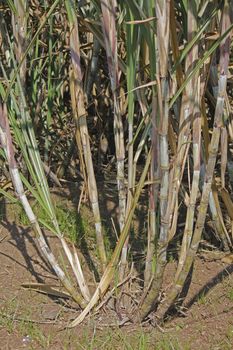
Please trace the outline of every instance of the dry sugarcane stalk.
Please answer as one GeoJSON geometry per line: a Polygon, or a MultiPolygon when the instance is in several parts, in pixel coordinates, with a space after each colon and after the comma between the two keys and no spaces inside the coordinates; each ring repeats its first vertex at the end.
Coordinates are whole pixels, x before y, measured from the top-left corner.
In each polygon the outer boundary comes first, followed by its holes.
{"type": "Polygon", "coordinates": [[[211,189],[209,200],[209,205],[215,231],[217,234],[217,238],[221,241],[223,250],[225,251],[229,251],[232,244],[227,230],[224,222],[223,215],[219,200],[219,196],[217,188],[215,181],[215,178],[213,178],[212,191],[211,189]]]}
{"type": "MultiPolygon", "coordinates": [[[[219,201],[218,194],[215,183],[215,179],[213,179],[213,184],[209,199],[209,206],[212,218],[214,225],[215,232],[218,238],[222,244],[224,250],[228,252],[231,245],[227,231],[223,219],[219,201]]],[[[224,126],[221,130],[221,174],[222,186],[224,186],[226,163],[227,149],[227,140],[226,129],[224,126]],[[226,136],[226,140],[222,139],[224,134],[226,136]]],[[[213,93],[215,100],[217,99],[218,89],[218,70],[216,62],[216,55],[212,58],[211,63],[209,70],[209,78],[212,88],[213,93]]],[[[203,107],[203,111],[205,120],[205,123],[203,127],[205,135],[206,142],[206,146],[210,144],[208,125],[206,121],[205,107],[203,107]]],[[[208,157],[208,147],[206,147],[206,153],[205,151],[206,160],[208,157]]],[[[208,80],[206,78],[206,86],[208,80]]],[[[225,98],[228,96],[226,94],[225,98]]],[[[212,106],[215,107],[215,104],[212,106]]]]}
{"type": "MultiPolygon", "coordinates": [[[[193,120],[193,127],[192,131],[193,137],[193,174],[191,190],[186,216],[186,220],[178,266],[176,272],[176,276],[179,274],[183,267],[184,262],[186,258],[187,251],[190,246],[192,235],[194,222],[195,210],[199,188],[200,167],[201,147],[201,133],[200,98],[200,79],[196,73],[188,84],[187,87],[187,93],[189,101],[190,115],[193,120]]],[[[191,41],[196,32],[197,28],[197,10],[195,4],[190,3],[188,9],[188,40],[191,41]]],[[[191,68],[198,57],[198,46],[196,43],[190,51],[188,55],[186,63],[189,68],[191,68]]]]}
{"type": "MultiPolygon", "coordinates": [[[[209,200],[214,172],[219,146],[221,128],[223,125],[223,118],[225,97],[226,89],[230,47],[230,34],[224,40],[220,47],[220,61],[219,65],[220,69],[220,73],[218,87],[218,94],[214,120],[214,126],[209,151],[209,156],[207,164],[205,178],[199,210],[197,220],[190,247],[187,253],[183,268],[169,292],[165,301],[160,306],[156,315],[159,320],[163,319],[164,315],[180,293],[183,287],[191,267],[200,242],[201,236],[205,221],[209,200]]],[[[225,3],[221,21],[222,25],[221,30],[222,34],[230,27],[229,6],[227,0],[225,3]]]]}
{"type": "Polygon", "coordinates": [[[61,242],[64,250],[69,261],[77,281],[80,288],[80,290],[84,298],[88,303],[90,299],[90,294],[89,289],[84,277],[79,259],[79,258],[74,245],[73,246],[73,255],[64,238],[62,237],[60,237],[61,242]]]}
{"type": "MultiPolygon", "coordinates": [[[[158,202],[159,184],[159,174],[160,170],[159,165],[159,142],[158,127],[159,127],[157,119],[158,115],[157,109],[158,109],[156,86],[157,83],[156,74],[158,63],[158,55],[156,55],[156,38],[154,34],[156,29],[154,20],[148,27],[144,25],[144,29],[139,32],[141,34],[142,48],[140,52],[140,61],[144,67],[148,66],[149,68],[150,78],[154,85],[152,88],[152,98],[151,109],[148,105],[147,98],[143,89],[138,90],[137,94],[144,119],[145,127],[144,132],[147,136],[147,128],[150,128],[151,141],[152,145],[152,159],[150,169],[149,181],[150,185],[149,190],[149,204],[148,215],[147,238],[147,248],[144,275],[144,288],[146,292],[148,289],[148,285],[151,281],[155,248],[155,243],[157,235],[157,222],[158,218],[156,215],[156,210],[158,202]],[[149,121],[145,115],[149,112],[149,121]]],[[[155,15],[155,3],[152,1],[148,1],[145,5],[146,16],[153,18],[155,15]]],[[[134,158],[134,176],[135,176],[138,157],[142,149],[143,142],[145,142],[145,136],[143,135],[134,158]]],[[[139,74],[138,75],[138,82],[139,86],[146,86],[147,77],[146,70],[139,74]]]]}
{"type": "MultiPolygon", "coordinates": [[[[20,113],[21,119],[27,126],[27,128],[24,127],[23,132],[27,144],[30,148],[30,160],[32,161],[34,168],[38,172],[43,184],[42,187],[43,192],[46,199],[49,204],[50,216],[57,233],[57,235],[61,242],[64,250],[70,263],[82,293],[85,299],[89,300],[88,294],[87,292],[88,288],[84,280],[83,276],[78,273],[80,272],[75,270],[76,265],[73,262],[73,257],[71,252],[60,231],[59,227],[53,208],[49,192],[48,187],[44,174],[43,169],[43,165],[39,156],[34,158],[32,154],[32,148],[37,150],[36,140],[33,128],[30,125],[30,116],[28,112],[25,107],[27,105],[26,102],[25,93],[23,89],[20,76],[18,80],[18,86],[21,97],[20,104],[20,113]],[[28,129],[29,135],[27,132],[28,129]],[[78,275],[80,278],[79,280],[78,275]]],[[[18,57],[19,63],[22,57],[18,57]]],[[[21,56],[23,52],[21,49],[20,54],[21,52],[21,56]]],[[[12,98],[15,99],[15,97],[12,98]]]]}
{"type": "Polygon", "coordinates": [[[89,102],[93,85],[94,82],[97,75],[98,67],[98,62],[100,50],[100,44],[96,37],[94,35],[93,37],[93,44],[92,55],[90,63],[90,74],[87,74],[88,79],[86,83],[86,92],[88,100],[88,104],[89,102]]]}
{"type": "MultiPolygon", "coordinates": [[[[12,12],[12,24],[15,43],[14,48],[15,53],[17,61],[20,62],[26,47],[27,23],[27,17],[28,19],[27,12],[28,0],[15,0],[14,2],[16,10],[16,13],[12,12]]],[[[26,58],[22,63],[20,67],[19,73],[21,85],[24,91],[25,86],[26,74],[26,58]]]]}
{"type": "Polygon", "coordinates": [[[69,75],[70,81],[70,86],[71,100],[73,115],[74,118],[76,123],[75,138],[79,154],[80,163],[80,167],[81,171],[84,181],[84,185],[86,188],[87,191],[88,189],[88,183],[86,171],[84,158],[82,144],[78,119],[76,104],[75,89],[75,80],[73,72],[73,70],[70,70],[70,77],[69,75]]]}
{"type": "MultiPolygon", "coordinates": [[[[22,63],[23,50],[22,48],[24,40],[26,39],[20,36],[18,39],[18,46],[15,46],[16,56],[18,62],[21,62],[20,68],[20,78],[18,84],[22,99],[21,98],[20,109],[22,118],[27,126],[27,124],[30,118],[25,112],[24,107],[26,104],[26,100],[24,94],[23,84],[25,83],[25,75],[23,78],[23,67],[25,67],[26,57],[22,63]]],[[[62,244],[68,259],[69,260],[82,293],[85,299],[89,300],[88,294],[86,292],[87,287],[84,280],[80,274],[77,273],[80,271],[76,271],[73,263],[73,259],[72,254],[61,233],[55,215],[53,214],[52,222],[57,231],[57,234],[62,244]]],[[[19,31],[18,36],[22,32],[23,35],[24,31],[24,26],[23,28],[24,21],[22,17],[26,14],[22,10],[23,3],[20,3],[18,13],[19,17],[17,25],[22,24],[22,28],[18,27],[19,31]]],[[[43,183],[43,191],[49,203],[51,204],[50,199],[46,190],[46,185],[47,184],[43,183]]],[[[30,138],[32,143],[35,142],[35,137],[32,128],[30,128],[31,138],[30,138]]],[[[41,167],[36,167],[35,161],[32,156],[31,159],[36,169],[40,169],[41,173],[43,171],[41,167]]],[[[28,136],[24,131],[24,136],[29,140],[28,136]]],[[[42,178],[44,182],[44,180],[42,174],[42,178]]],[[[77,262],[77,256],[76,259],[77,262]]],[[[40,159],[39,162],[40,164],[40,159]]]]}
{"type": "Polygon", "coordinates": [[[65,2],[68,15],[70,30],[70,47],[74,78],[75,89],[76,107],[76,112],[78,116],[78,124],[80,131],[81,140],[86,168],[88,180],[88,188],[89,196],[94,216],[96,233],[97,244],[103,270],[107,263],[102,228],[99,206],[98,197],[98,193],[95,176],[90,145],[89,136],[86,117],[87,113],[85,107],[84,94],[82,80],[82,75],[80,57],[80,51],[79,34],[77,16],[75,9],[73,0],[67,0],[65,2]]]}
{"type": "Polygon", "coordinates": [[[200,167],[201,145],[201,119],[199,105],[199,100],[200,98],[198,93],[195,93],[195,91],[198,92],[200,88],[199,83],[196,90],[191,90],[194,91],[194,111],[193,134],[193,177],[191,191],[187,210],[185,226],[182,242],[181,250],[180,254],[179,261],[176,273],[176,276],[178,276],[183,267],[186,258],[187,250],[189,249],[192,237],[193,229],[194,222],[195,210],[199,188],[200,167]]]}
{"type": "Polygon", "coordinates": [[[227,164],[227,158],[228,140],[228,135],[227,130],[225,125],[221,130],[221,185],[224,189],[225,187],[225,176],[227,164]]]}
{"type": "Polygon", "coordinates": [[[125,225],[122,231],[110,261],[103,275],[99,284],[88,305],[83,311],[70,325],[70,327],[74,327],[81,323],[98,302],[100,298],[104,296],[113,278],[122,249],[123,246],[128,235],[131,224],[136,206],[148,172],[149,167],[151,160],[151,149],[148,155],[147,160],[135,192],[131,208],[125,222],[125,225]]]}
{"type": "Polygon", "coordinates": [[[67,290],[75,301],[83,308],[85,307],[86,303],[80,294],[76,290],[68,279],[63,271],[60,267],[55,257],[51,251],[45,240],[37,219],[24,192],[23,185],[19,173],[15,159],[14,154],[14,150],[7,116],[7,112],[6,105],[0,105],[0,136],[1,144],[5,152],[8,161],[12,182],[14,186],[15,191],[20,201],[31,224],[36,236],[39,245],[43,254],[43,255],[50,264],[53,269],[63,285],[67,290]]]}
{"type": "MultiPolygon", "coordinates": [[[[171,40],[172,52],[174,56],[174,61],[177,62],[179,55],[179,47],[177,37],[176,19],[175,10],[175,5],[174,0],[171,0],[170,11],[170,30],[171,40]]],[[[183,79],[183,74],[182,69],[180,64],[178,64],[178,66],[176,70],[176,78],[178,87],[180,87],[182,85],[183,79]]]]}
{"type": "MultiPolygon", "coordinates": [[[[151,124],[152,124],[149,119],[149,116],[147,116],[147,112],[149,108],[145,99],[145,97],[140,90],[137,90],[137,96],[140,106],[145,126],[142,136],[134,156],[133,165],[133,188],[135,187],[136,169],[137,163],[140,155],[146,142],[148,136],[150,132],[151,124]]],[[[151,224],[149,224],[150,228],[148,230],[148,246],[146,259],[145,276],[145,280],[150,280],[152,269],[152,263],[154,250],[155,246],[154,242],[155,232],[155,227],[151,230],[152,226],[150,225],[155,225],[156,222],[157,221],[151,210],[151,217],[148,219],[151,220],[151,224]]],[[[153,192],[153,200],[150,194],[150,200],[154,201],[154,198],[158,198],[159,182],[158,170],[152,177],[151,173],[151,181],[154,185],[150,185],[156,190],[153,192]]],[[[158,159],[158,158],[153,147],[159,147],[154,144],[152,140],[152,154],[154,155],[152,159],[152,163],[158,159]]],[[[156,105],[156,99],[154,96],[153,99],[152,118],[157,109],[156,105]]],[[[158,132],[157,127],[155,131],[158,143],[158,132]]],[[[147,286],[147,282],[145,282],[145,287],[147,286]]],[[[152,138],[153,140],[153,131],[152,133],[152,138]]]]}
{"type": "MultiPolygon", "coordinates": [[[[89,301],[89,295],[88,288],[85,282],[83,275],[79,273],[80,268],[80,264],[78,265],[73,262],[75,259],[76,263],[79,256],[73,257],[72,253],[65,240],[63,235],[60,230],[54,211],[49,193],[46,189],[47,189],[47,183],[43,174],[43,170],[40,158],[38,156],[35,160],[31,153],[31,160],[35,169],[41,171],[41,184],[43,181],[43,191],[49,206],[51,220],[56,231],[57,236],[61,242],[66,255],[69,261],[82,293],[85,299],[89,301]],[[75,269],[78,268],[78,270],[75,269]]],[[[30,139],[28,133],[23,130],[24,135],[26,143],[29,147],[31,147],[30,151],[36,148],[36,142],[34,133],[33,129],[30,129],[30,139]]],[[[22,98],[20,107],[22,120],[27,124],[30,120],[30,116],[25,113],[23,106],[25,102],[25,97],[23,91],[22,92],[20,81],[19,85],[21,92],[21,96],[22,98]]]]}
{"type": "MultiPolygon", "coordinates": [[[[190,127],[191,119],[193,112],[193,101],[188,98],[190,90],[186,87],[183,94],[181,103],[179,121],[179,132],[178,139],[177,154],[173,165],[174,169],[174,175],[172,180],[173,186],[171,199],[169,203],[170,211],[170,217],[176,218],[178,214],[176,209],[177,197],[181,183],[184,168],[188,154],[188,149],[190,145],[190,127]]],[[[175,29],[171,35],[171,40],[175,62],[178,57],[178,48],[177,37],[175,34],[175,29]]],[[[185,68],[186,75],[188,74],[194,63],[194,58],[191,51],[186,57],[185,68]]],[[[182,69],[179,63],[176,72],[178,86],[183,83],[183,78],[182,69]]],[[[174,29],[175,24],[174,12],[172,8],[171,13],[171,27],[174,29]]],[[[192,33],[192,21],[188,20],[189,30],[189,37],[192,33]]],[[[195,5],[195,3],[190,3],[190,7],[195,5]]],[[[189,10],[188,16],[192,16],[191,15],[189,10]]]]}
{"type": "MultiPolygon", "coordinates": [[[[214,223],[214,226],[216,234],[218,238],[222,243],[224,250],[229,250],[229,246],[231,245],[227,231],[223,220],[219,202],[217,190],[216,191],[215,179],[213,179],[213,183],[212,188],[209,199],[209,205],[212,219],[214,223]]],[[[208,150],[210,142],[208,125],[207,121],[207,117],[205,112],[205,108],[204,97],[202,98],[201,109],[203,123],[202,128],[204,138],[205,152],[205,156],[204,158],[206,163],[206,159],[208,159],[209,154],[208,150]]],[[[203,184],[204,180],[204,174],[205,173],[201,172],[200,177],[200,183],[203,184]]],[[[216,90],[218,88],[215,88],[215,92],[216,90]]]]}
{"type": "MultiPolygon", "coordinates": [[[[116,4],[115,0],[101,0],[102,20],[102,24],[104,36],[109,72],[114,103],[114,133],[116,154],[117,164],[117,179],[119,203],[119,221],[120,231],[122,231],[125,223],[126,197],[125,183],[124,166],[125,155],[124,138],[123,126],[122,121],[119,102],[118,98],[119,78],[118,62],[117,49],[117,33],[115,21],[116,21],[116,4]]],[[[124,265],[126,263],[127,245],[125,245],[122,251],[122,259],[124,265]]]]}
{"type": "Polygon", "coordinates": [[[148,313],[153,305],[161,286],[163,274],[167,259],[167,249],[169,220],[168,199],[169,185],[169,165],[168,142],[168,129],[169,107],[169,93],[168,70],[168,65],[169,35],[170,1],[159,1],[155,4],[157,20],[157,40],[159,59],[159,71],[160,79],[157,79],[158,92],[159,128],[159,161],[161,182],[160,187],[160,200],[159,204],[160,210],[160,231],[157,245],[156,260],[156,267],[155,272],[150,290],[142,305],[140,312],[140,318],[143,319],[148,313]]]}
{"type": "Polygon", "coordinates": [[[148,232],[147,251],[145,267],[144,278],[144,284],[145,288],[147,288],[152,276],[152,267],[153,259],[155,251],[155,240],[157,233],[157,229],[156,214],[158,206],[158,202],[159,184],[158,180],[159,178],[159,169],[160,171],[159,162],[158,150],[159,143],[158,145],[159,139],[158,130],[156,118],[157,105],[156,101],[156,97],[153,97],[152,106],[152,132],[151,130],[152,156],[150,174],[152,183],[150,186],[149,202],[148,227],[148,232]]]}
{"type": "MultiPolygon", "coordinates": [[[[127,97],[128,105],[128,118],[127,116],[128,124],[128,175],[127,198],[126,212],[125,215],[127,216],[130,209],[133,196],[134,189],[135,183],[135,174],[133,165],[134,163],[134,144],[133,140],[134,134],[134,122],[135,100],[135,96],[133,91],[131,91],[135,88],[136,74],[136,69],[139,53],[140,47],[139,42],[138,27],[132,24],[127,24],[126,29],[126,33],[127,63],[127,68],[126,73],[127,81],[128,99],[127,97]]],[[[122,250],[121,259],[119,269],[119,280],[120,282],[124,279],[126,271],[127,263],[127,256],[129,236],[126,241],[122,250]]],[[[131,20],[134,18],[130,6],[126,5],[127,7],[126,12],[127,20],[131,20]]]]}

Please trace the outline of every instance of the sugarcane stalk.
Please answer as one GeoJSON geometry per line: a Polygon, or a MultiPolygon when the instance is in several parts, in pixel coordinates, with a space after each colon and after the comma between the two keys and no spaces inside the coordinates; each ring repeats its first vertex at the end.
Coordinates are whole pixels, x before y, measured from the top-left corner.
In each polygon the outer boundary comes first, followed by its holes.
{"type": "MultiPolygon", "coordinates": [[[[12,24],[15,43],[14,44],[14,48],[16,59],[19,63],[20,62],[25,50],[26,46],[27,24],[27,17],[28,19],[27,13],[28,1],[26,0],[14,0],[15,7],[16,9],[16,13],[12,12],[12,24]]],[[[19,75],[22,88],[25,89],[26,75],[26,64],[27,62],[25,58],[22,63],[19,70],[19,75]]]]}
{"type": "MultiPolygon", "coordinates": [[[[114,105],[114,135],[116,155],[117,165],[117,181],[119,205],[119,222],[120,232],[123,230],[125,222],[126,208],[126,192],[124,168],[125,155],[124,136],[123,125],[118,97],[119,79],[118,59],[117,52],[117,33],[115,21],[116,21],[116,17],[115,0],[101,0],[102,21],[102,25],[105,43],[106,52],[112,92],[114,105]]],[[[123,248],[122,249],[122,262],[120,270],[120,278],[123,279],[125,267],[127,262],[127,239],[123,248]]],[[[132,162],[133,153],[132,142],[129,149],[129,162],[132,162]]],[[[130,141],[132,138],[132,122],[129,126],[129,131],[130,141]]],[[[129,187],[132,183],[132,177],[130,172],[129,177],[130,182],[129,187]]]]}
{"type": "Polygon", "coordinates": [[[220,134],[220,130],[217,126],[213,131],[212,140],[211,138],[210,155],[209,160],[207,166],[205,181],[203,188],[202,196],[197,220],[195,227],[195,229],[190,246],[186,253],[186,257],[184,262],[182,262],[182,267],[183,267],[178,276],[176,276],[176,280],[169,292],[167,296],[165,301],[160,306],[156,314],[156,316],[159,321],[163,319],[164,316],[169,308],[174,302],[179,294],[181,292],[191,267],[200,242],[201,236],[205,221],[209,200],[209,196],[211,188],[212,182],[213,173],[218,150],[218,146],[220,134]]]}
{"type": "MultiPolygon", "coordinates": [[[[218,239],[222,244],[224,251],[228,251],[231,244],[229,238],[222,216],[218,195],[215,183],[215,178],[214,178],[211,192],[209,198],[209,206],[211,215],[214,225],[215,233],[218,239]]],[[[204,161],[203,165],[205,166],[205,163],[208,158],[209,154],[208,150],[210,141],[208,125],[207,118],[205,110],[205,106],[204,97],[202,99],[201,108],[203,123],[202,127],[204,139],[205,148],[204,161]]],[[[216,99],[217,97],[217,93],[218,89],[216,80],[217,80],[216,71],[217,73],[217,68],[210,67],[210,74],[211,82],[213,85],[213,89],[216,99]]],[[[204,172],[201,172],[200,177],[200,184],[203,184],[204,180],[204,172]]],[[[215,62],[214,65],[215,67],[215,62]]]]}
{"type": "MultiPolygon", "coordinates": [[[[190,133],[190,125],[191,119],[193,112],[193,101],[190,101],[189,96],[190,89],[186,88],[184,91],[181,102],[180,109],[179,106],[178,100],[174,109],[178,109],[179,121],[179,129],[177,151],[177,155],[174,162],[173,166],[174,170],[174,175],[172,180],[173,186],[171,200],[169,205],[170,207],[170,216],[176,218],[178,214],[176,209],[177,197],[181,183],[184,167],[187,159],[188,153],[188,149],[190,145],[189,141],[190,133]]],[[[174,8],[172,8],[170,18],[171,22],[171,42],[175,61],[179,60],[178,59],[178,45],[176,33],[175,26],[174,8]]],[[[187,75],[194,63],[193,48],[186,57],[185,66],[185,71],[187,75]]],[[[192,19],[192,10],[187,12],[189,17],[188,21],[188,25],[189,37],[194,37],[196,33],[191,26],[196,25],[192,22],[196,19],[192,19]]],[[[183,82],[183,74],[180,63],[177,66],[176,73],[178,88],[183,82]]],[[[190,2],[189,5],[190,9],[196,5],[190,2]]],[[[172,7],[174,6],[174,1],[172,0],[172,7]]],[[[191,86],[192,90],[193,88],[192,84],[191,86]]],[[[196,57],[196,53],[194,56],[196,57]]]]}
{"type": "Polygon", "coordinates": [[[93,34],[93,46],[91,59],[90,66],[90,74],[86,75],[88,76],[88,79],[86,85],[86,90],[88,101],[90,100],[91,93],[93,84],[97,75],[98,71],[98,65],[100,49],[101,47],[99,42],[95,36],[93,34]]]}
{"type": "MultiPolygon", "coordinates": [[[[193,175],[190,196],[186,215],[186,219],[179,259],[178,266],[176,272],[175,279],[179,274],[183,267],[186,258],[187,250],[189,249],[192,237],[196,204],[199,190],[200,167],[201,149],[201,126],[200,103],[200,79],[196,73],[188,84],[187,87],[187,95],[189,102],[190,113],[189,118],[193,120],[193,127],[192,131],[193,141],[193,175]]],[[[188,9],[188,40],[191,41],[196,33],[197,27],[197,10],[196,5],[190,3],[188,9]]],[[[186,63],[187,67],[191,68],[198,57],[198,46],[196,43],[190,51],[187,57],[186,63]]]]}
{"type": "Polygon", "coordinates": [[[227,164],[227,157],[228,139],[228,135],[227,130],[225,125],[221,130],[221,185],[224,189],[225,187],[225,176],[227,164]]]}
{"type": "MultiPolygon", "coordinates": [[[[213,182],[212,190],[210,194],[209,201],[210,201],[209,206],[214,226],[215,231],[217,238],[221,241],[224,251],[229,251],[231,244],[228,233],[223,220],[219,201],[218,194],[215,183],[215,178],[213,182]]],[[[228,140],[226,128],[224,125],[221,129],[221,177],[222,187],[225,187],[225,175],[227,159],[227,148],[228,140]]],[[[209,79],[211,84],[214,98],[216,101],[218,94],[218,70],[216,61],[216,57],[214,56],[211,63],[209,75],[209,79]]],[[[209,144],[209,135],[207,123],[205,121],[204,128],[205,136],[207,144],[209,144]]],[[[205,153],[206,158],[208,158],[208,146],[205,153]]],[[[228,98],[226,94],[225,98],[227,103],[228,98]]],[[[204,112],[204,117],[206,121],[206,115],[204,112]]]]}
{"type": "Polygon", "coordinates": [[[86,188],[87,191],[88,189],[88,181],[87,174],[83,152],[82,142],[81,137],[79,125],[79,120],[77,112],[76,103],[75,83],[75,79],[74,75],[73,70],[70,70],[70,86],[71,100],[73,115],[75,122],[76,122],[75,139],[79,154],[80,164],[80,168],[84,181],[84,185],[86,188]]]}
{"type": "MultiPolygon", "coordinates": [[[[133,167],[134,155],[134,144],[133,140],[134,132],[133,133],[134,121],[135,99],[133,90],[135,86],[136,70],[136,65],[138,58],[140,45],[139,47],[138,42],[138,29],[132,24],[128,24],[126,27],[127,41],[126,39],[127,51],[127,67],[126,71],[128,96],[128,161],[128,179],[127,194],[126,217],[131,207],[133,195],[135,182],[135,175],[133,167]]],[[[120,264],[119,269],[119,282],[123,281],[127,265],[127,258],[128,244],[129,238],[128,236],[122,249],[120,264]]],[[[127,4],[127,13],[126,11],[128,21],[133,20],[133,14],[129,6],[127,4]]]]}
{"type": "Polygon", "coordinates": [[[31,225],[36,236],[38,243],[45,258],[50,264],[56,274],[63,285],[67,290],[70,294],[73,299],[79,304],[81,308],[84,308],[86,304],[85,300],[82,297],[73,286],[69,280],[66,276],[64,272],[60,267],[55,257],[46,242],[37,219],[25,194],[16,161],[15,162],[14,150],[7,116],[7,112],[6,105],[0,105],[0,136],[1,144],[5,152],[7,160],[9,165],[10,173],[13,185],[16,193],[23,207],[31,225]]]}
{"type": "Polygon", "coordinates": [[[119,222],[120,230],[122,230],[124,226],[125,221],[126,197],[124,167],[125,154],[123,125],[122,120],[118,98],[119,76],[118,62],[117,49],[117,33],[115,21],[116,12],[115,5],[115,0],[101,0],[102,20],[102,25],[104,36],[109,72],[112,91],[113,95],[114,109],[114,136],[116,152],[117,166],[117,183],[118,187],[119,207],[119,222]]]}
{"type": "Polygon", "coordinates": [[[160,79],[157,79],[158,99],[159,121],[158,123],[159,127],[159,150],[160,182],[160,196],[159,200],[160,216],[160,230],[156,250],[156,267],[149,293],[146,297],[139,312],[139,316],[142,320],[148,313],[153,306],[161,285],[164,269],[166,264],[169,221],[168,195],[169,189],[169,166],[168,143],[168,128],[169,106],[169,93],[168,70],[169,29],[170,7],[170,1],[158,1],[155,5],[157,20],[157,40],[159,59],[159,69],[160,79]]]}
{"type": "MultiPolygon", "coordinates": [[[[21,97],[19,105],[20,117],[20,122],[26,123],[22,129],[23,133],[30,157],[34,170],[38,173],[37,175],[40,180],[40,184],[38,184],[41,188],[45,199],[51,220],[56,231],[56,233],[62,244],[64,250],[73,270],[74,274],[77,279],[78,276],[78,272],[74,268],[73,259],[72,254],[67,244],[64,239],[59,227],[54,210],[48,188],[48,186],[44,172],[43,165],[40,156],[38,152],[37,144],[35,136],[34,131],[30,123],[31,119],[26,107],[27,105],[25,96],[25,92],[22,85],[22,77],[21,80],[19,75],[17,79],[18,86],[21,97]],[[25,129],[25,125],[27,126],[25,129]]],[[[80,274],[80,281],[78,278],[77,281],[80,287],[81,291],[86,299],[89,300],[86,293],[87,285],[80,274]],[[82,286],[85,284],[85,287],[82,286]]],[[[11,93],[15,106],[16,106],[15,96],[11,93]]],[[[19,63],[23,57],[18,57],[19,63]]],[[[23,55],[23,51],[21,49],[20,53],[23,55]]],[[[23,63],[20,68],[24,66],[23,63]]],[[[14,58],[13,60],[14,64],[15,64],[14,58]]]]}
{"type": "Polygon", "coordinates": [[[78,116],[78,127],[79,125],[81,139],[84,157],[88,180],[88,191],[94,217],[95,223],[96,237],[99,254],[103,270],[105,267],[107,262],[104,242],[99,206],[98,197],[98,192],[96,182],[91,151],[89,138],[89,134],[87,124],[87,113],[85,107],[85,98],[83,88],[82,79],[82,75],[80,57],[80,53],[79,34],[77,16],[75,9],[75,4],[73,0],[66,0],[65,3],[68,16],[69,23],[70,29],[70,47],[72,64],[73,68],[75,89],[76,107],[76,112],[78,116]]]}
{"type": "MultiPolygon", "coordinates": [[[[189,249],[192,237],[194,221],[197,198],[199,190],[200,167],[201,147],[201,119],[199,105],[199,98],[198,93],[195,93],[195,91],[199,91],[199,89],[190,91],[194,91],[194,110],[193,133],[193,175],[191,191],[187,210],[186,219],[181,248],[178,265],[176,272],[175,279],[179,274],[183,267],[188,249],[189,249]]],[[[197,88],[200,88],[199,84],[197,88]]]]}
{"type": "Polygon", "coordinates": [[[151,160],[151,149],[148,154],[146,163],[142,173],[139,181],[137,185],[131,207],[126,219],[125,224],[118,241],[112,256],[98,286],[89,303],[83,311],[70,325],[70,327],[74,327],[81,323],[98,302],[100,298],[104,296],[114,276],[119,258],[126,239],[128,235],[135,209],[137,205],[140,195],[142,189],[146,178],[151,160]]]}
{"type": "Polygon", "coordinates": [[[149,200],[148,226],[148,231],[147,250],[145,266],[144,277],[144,288],[147,288],[151,280],[152,276],[152,272],[153,262],[155,250],[155,239],[158,233],[157,222],[156,223],[157,217],[156,215],[158,206],[159,182],[159,174],[160,170],[159,163],[159,158],[158,154],[159,150],[159,141],[158,128],[156,124],[157,107],[156,98],[154,96],[152,103],[152,114],[151,116],[152,120],[151,133],[152,153],[152,157],[150,171],[150,175],[152,184],[150,185],[149,200]]]}
{"type": "MultiPolygon", "coordinates": [[[[223,119],[225,98],[227,81],[228,66],[229,62],[230,40],[230,34],[224,40],[220,47],[220,61],[219,65],[220,69],[220,73],[218,85],[218,94],[214,120],[214,126],[209,149],[209,156],[207,164],[205,177],[197,220],[190,247],[186,255],[186,258],[182,269],[175,282],[170,290],[164,303],[161,304],[156,315],[159,321],[163,318],[169,308],[174,302],[181,291],[187,278],[200,242],[201,236],[205,221],[209,202],[209,197],[211,190],[217,155],[218,153],[221,130],[223,126],[223,119]]],[[[221,31],[223,33],[230,27],[229,6],[228,2],[225,1],[221,22],[222,26],[221,31]]]]}

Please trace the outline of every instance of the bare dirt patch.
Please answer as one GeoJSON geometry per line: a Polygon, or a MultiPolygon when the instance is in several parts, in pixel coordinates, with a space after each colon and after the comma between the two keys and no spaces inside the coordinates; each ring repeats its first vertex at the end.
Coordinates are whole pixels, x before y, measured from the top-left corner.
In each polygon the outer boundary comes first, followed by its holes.
{"type": "MultiPolygon", "coordinates": [[[[24,349],[91,349],[136,349],[140,350],[151,349],[198,349],[229,350],[233,348],[233,264],[226,264],[220,259],[206,259],[208,255],[200,253],[195,262],[191,286],[179,316],[168,319],[163,328],[159,329],[148,326],[143,327],[131,325],[120,328],[116,326],[117,320],[113,313],[109,315],[107,309],[102,309],[101,313],[89,318],[80,326],[74,329],[68,329],[67,326],[70,320],[77,316],[79,309],[69,300],[56,298],[29,290],[24,290],[20,284],[27,282],[38,282],[60,287],[59,282],[41,255],[35,243],[30,230],[12,222],[3,221],[0,229],[1,233],[0,254],[0,349],[24,349]]],[[[52,235],[48,235],[47,239],[55,251],[59,255],[59,242],[52,235]]],[[[166,272],[168,281],[174,272],[175,262],[168,263],[166,272]]]]}

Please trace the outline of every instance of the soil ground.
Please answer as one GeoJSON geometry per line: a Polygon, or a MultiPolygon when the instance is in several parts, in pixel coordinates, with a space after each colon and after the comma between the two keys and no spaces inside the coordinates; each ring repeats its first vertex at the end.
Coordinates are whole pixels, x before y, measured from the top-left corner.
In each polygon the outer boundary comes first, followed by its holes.
{"type": "MultiPolygon", "coordinates": [[[[181,314],[167,321],[163,327],[159,329],[147,325],[143,326],[127,325],[121,328],[116,325],[117,321],[116,317],[107,314],[107,310],[103,308],[100,313],[85,320],[83,324],[73,329],[67,328],[68,323],[78,315],[79,311],[73,303],[68,300],[53,297],[27,289],[22,288],[22,283],[40,282],[59,287],[59,283],[56,277],[43,259],[34,241],[31,231],[15,222],[3,219],[0,230],[0,349],[5,350],[9,349],[16,350],[20,349],[79,350],[119,349],[124,350],[136,349],[141,350],[197,349],[204,350],[233,350],[233,265],[230,260],[219,259],[207,253],[198,253],[193,270],[192,282],[181,314]]],[[[47,235],[47,240],[59,255],[59,241],[51,235],[47,235]]],[[[166,279],[170,280],[175,270],[175,261],[171,261],[167,266],[166,279]]]]}

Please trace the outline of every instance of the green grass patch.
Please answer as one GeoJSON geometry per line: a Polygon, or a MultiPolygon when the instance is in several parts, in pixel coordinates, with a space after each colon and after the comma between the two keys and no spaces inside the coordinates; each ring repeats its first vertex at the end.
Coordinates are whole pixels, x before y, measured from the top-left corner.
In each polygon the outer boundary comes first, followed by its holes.
{"type": "Polygon", "coordinates": [[[227,295],[230,300],[233,301],[233,287],[231,288],[230,288],[227,295]]]}
{"type": "MultiPolygon", "coordinates": [[[[81,213],[77,213],[76,209],[68,206],[65,203],[55,204],[55,213],[61,232],[73,243],[77,244],[84,236],[91,240],[95,238],[95,231],[92,223],[87,215],[87,210],[83,209],[81,213]]],[[[45,209],[41,207],[38,203],[34,203],[32,206],[34,212],[38,219],[42,224],[44,228],[52,227],[51,219],[45,209]]],[[[30,224],[24,209],[21,206],[18,212],[18,221],[20,225],[27,226],[30,224]]]]}
{"type": "Polygon", "coordinates": [[[200,305],[206,305],[208,301],[207,297],[205,293],[201,293],[198,298],[197,303],[200,305]]]}
{"type": "Polygon", "coordinates": [[[44,349],[49,349],[51,342],[51,336],[44,333],[38,324],[28,321],[20,321],[17,328],[19,332],[22,336],[24,341],[24,345],[29,348],[33,350],[37,348],[36,344],[34,344],[35,342],[39,345],[44,349]]]}

